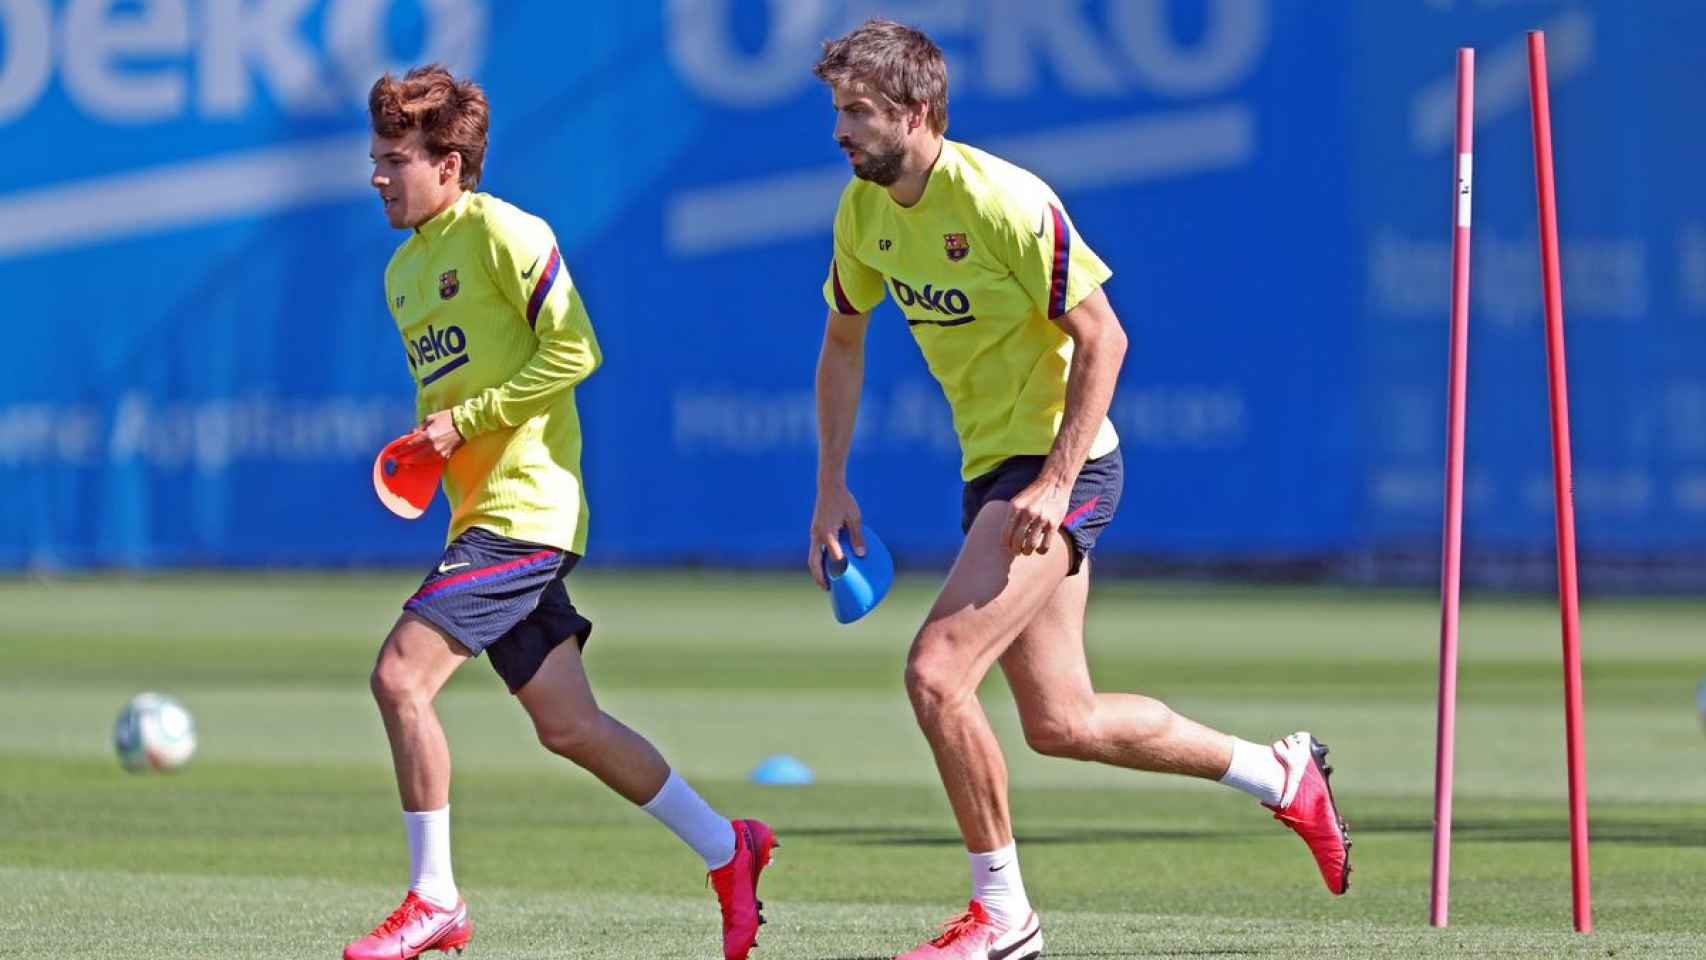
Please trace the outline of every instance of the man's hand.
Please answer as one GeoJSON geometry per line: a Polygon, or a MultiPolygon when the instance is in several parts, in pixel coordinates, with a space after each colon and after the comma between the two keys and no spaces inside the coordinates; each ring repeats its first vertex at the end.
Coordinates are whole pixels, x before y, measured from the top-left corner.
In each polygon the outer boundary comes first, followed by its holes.
{"type": "Polygon", "coordinates": [[[455,425],[451,411],[443,410],[429,415],[422,423],[420,431],[438,454],[447,459],[463,442],[463,438],[455,425]]]}
{"type": "Polygon", "coordinates": [[[1064,517],[1069,503],[1072,485],[1045,477],[1039,477],[1010,500],[1007,520],[1002,532],[1002,542],[1013,555],[1029,555],[1033,553],[1047,553],[1052,543],[1052,536],[1064,517]]]}
{"type": "Polygon", "coordinates": [[[858,505],[849,490],[844,485],[828,489],[820,489],[815,506],[811,524],[807,566],[814,580],[820,588],[828,590],[828,585],[820,559],[821,551],[827,548],[831,560],[838,563],[845,559],[839,543],[839,531],[846,527],[855,555],[864,556],[865,550],[858,505]]]}

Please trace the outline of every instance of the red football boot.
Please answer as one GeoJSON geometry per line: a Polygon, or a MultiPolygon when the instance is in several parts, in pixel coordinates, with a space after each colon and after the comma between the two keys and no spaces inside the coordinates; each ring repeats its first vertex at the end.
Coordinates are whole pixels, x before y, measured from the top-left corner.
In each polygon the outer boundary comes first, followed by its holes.
{"type": "Polygon", "coordinates": [[[761,912],[764,903],[755,896],[761,872],[771,863],[773,849],[780,846],[769,826],[759,820],[734,820],[732,824],[736,841],[735,854],[729,863],[709,872],[709,879],[719,899],[723,929],[723,951],[725,960],[745,960],[755,944],[759,925],[765,922],[761,912]]]}
{"type": "Polygon", "coordinates": [[[471,938],[472,928],[465,901],[459,900],[453,908],[439,908],[410,891],[397,909],[369,934],[347,945],[343,953],[344,960],[412,960],[428,950],[437,950],[447,953],[453,950],[460,954],[471,938]]]}
{"type": "Polygon", "coordinates": [[[1019,927],[1006,931],[998,930],[993,920],[980,902],[975,899],[968,904],[967,912],[947,922],[940,935],[899,956],[895,960],[1031,960],[1041,955],[1043,944],[1039,920],[1033,911],[1019,927]]]}
{"type": "Polygon", "coordinates": [[[1285,787],[1279,805],[1263,804],[1273,811],[1276,819],[1293,829],[1307,844],[1331,893],[1341,896],[1348,888],[1350,871],[1349,855],[1352,843],[1345,821],[1339,814],[1329,783],[1332,767],[1325,764],[1328,748],[1307,732],[1299,732],[1273,743],[1274,754],[1286,771],[1285,787]]]}

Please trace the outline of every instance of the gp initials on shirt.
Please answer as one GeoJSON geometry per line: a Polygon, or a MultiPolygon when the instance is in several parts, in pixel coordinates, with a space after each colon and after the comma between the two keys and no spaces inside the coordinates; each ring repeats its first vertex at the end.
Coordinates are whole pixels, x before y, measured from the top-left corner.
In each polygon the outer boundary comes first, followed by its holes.
{"type": "Polygon", "coordinates": [[[466,337],[460,326],[450,325],[441,331],[429,324],[424,334],[418,337],[405,339],[406,350],[412,371],[443,361],[449,361],[421,377],[420,382],[423,387],[470,361],[466,351],[466,337]]]}
{"type": "Polygon", "coordinates": [[[894,297],[903,308],[914,308],[925,312],[943,314],[947,320],[921,319],[908,316],[908,325],[932,324],[942,326],[956,326],[972,322],[977,318],[969,315],[971,307],[969,298],[962,290],[955,288],[938,289],[928,283],[916,289],[897,278],[889,277],[894,297]]]}

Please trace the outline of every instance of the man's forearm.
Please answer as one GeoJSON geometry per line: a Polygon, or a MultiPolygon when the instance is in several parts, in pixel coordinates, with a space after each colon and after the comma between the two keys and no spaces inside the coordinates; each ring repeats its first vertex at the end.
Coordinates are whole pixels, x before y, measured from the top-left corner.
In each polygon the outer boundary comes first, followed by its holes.
{"type": "Polygon", "coordinates": [[[816,405],[819,443],[818,480],[820,486],[844,483],[847,462],[855,426],[862,385],[863,361],[862,350],[850,348],[826,337],[821,350],[816,375],[816,405]]]}
{"type": "Polygon", "coordinates": [[[1116,333],[1077,343],[1069,370],[1062,423],[1041,474],[1067,487],[1073,483],[1086,460],[1110,406],[1126,347],[1124,336],[1116,333]]]}

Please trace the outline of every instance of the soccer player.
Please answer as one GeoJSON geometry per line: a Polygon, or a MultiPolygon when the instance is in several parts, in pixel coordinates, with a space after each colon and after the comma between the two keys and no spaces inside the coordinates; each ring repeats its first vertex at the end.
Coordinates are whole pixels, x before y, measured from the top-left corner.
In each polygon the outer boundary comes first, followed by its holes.
{"type": "Polygon", "coordinates": [[[722,818],[674,771],[647,740],[598,708],[580,658],[592,625],[572,604],[563,580],[586,550],[588,511],[580,469],[582,442],[573,389],[600,365],[601,355],[585,308],[546,223],[488,194],[476,192],[487,143],[488,103],[480,86],[434,65],[379,79],[370,91],[372,179],[391,227],[410,231],[385,271],[385,294],[417,385],[418,453],[447,457],[442,486],[452,510],[447,545],[392,627],[379,652],[370,682],[390,741],[410,853],[411,882],[403,903],[373,931],[345,947],[345,960],[410,959],[427,950],[461,949],[472,933],[467,909],[452,876],[449,835],[450,753],[432,701],[455,669],[483,652],[531,719],[541,744],[584,768],[662,823],[703,858],[722,908],[724,957],[747,958],[761,920],[755,889],[776,840],[764,822],[722,818]]]}
{"type": "Polygon", "coordinates": [[[833,255],[822,291],[830,309],[815,378],[821,456],[807,565],[823,587],[822,554],[842,560],[837,531],[846,527],[855,552],[862,550],[859,509],[844,475],[860,394],[868,316],[887,294],[895,300],[950,405],[962,452],[964,543],[910,650],[904,681],[967,846],[974,899],[940,936],[903,955],[904,960],[963,958],[1023,960],[1041,953],[1042,931],[1026,895],[1010,822],[1005,761],[975,692],[991,665],[999,663],[1015,696],[1027,744],[1043,754],[1211,779],[1250,793],[1304,838],[1331,893],[1346,891],[1350,841],[1329,789],[1324,747],[1303,731],[1264,746],[1209,729],[1142,695],[1097,692],[1087,669],[1083,633],[1092,549],[1117,508],[1124,477],[1117,435],[1106,415],[1128,339],[1101,288],[1111,272],[1079,236],[1056,194],[1033,174],[973,147],[947,139],[947,75],[942,53],[924,34],[890,21],[873,19],[825,47],[813,72],[830,88],[836,116],[834,135],[855,174],[841,196],[833,228],[833,255]]]}

